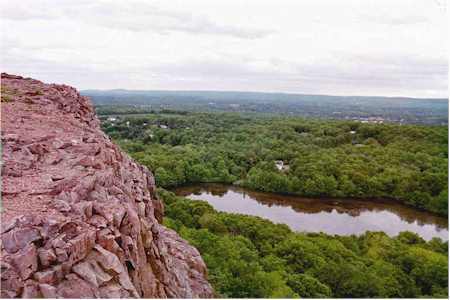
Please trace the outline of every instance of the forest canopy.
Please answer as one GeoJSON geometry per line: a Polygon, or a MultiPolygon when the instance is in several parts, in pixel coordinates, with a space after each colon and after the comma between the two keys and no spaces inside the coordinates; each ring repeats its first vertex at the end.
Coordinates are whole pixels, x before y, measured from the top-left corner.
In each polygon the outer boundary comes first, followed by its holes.
{"type": "Polygon", "coordinates": [[[382,232],[367,232],[360,236],[332,236],[321,233],[294,233],[286,225],[276,224],[258,217],[217,212],[207,202],[191,200],[176,196],[171,192],[159,188],[158,192],[165,205],[165,225],[175,230],[199,250],[208,268],[208,277],[219,297],[252,298],[292,298],[296,297],[309,298],[408,298],[425,297],[448,298],[448,243],[436,238],[426,242],[416,234],[404,231],[392,239],[382,232]]]}
{"type": "Polygon", "coordinates": [[[386,198],[394,199],[415,207],[444,215],[448,215],[448,128],[444,126],[433,126],[386,124],[374,124],[351,121],[324,120],[256,114],[230,113],[213,113],[162,111],[144,115],[132,115],[110,119],[104,118],[103,129],[139,162],[147,166],[155,173],[157,184],[163,187],[172,187],[184,184],[211,182],[232,183],[267,192],[286,193],[314,197],[386,198]]]}
{"type": "MultiPolygon", "coordinates": [[[[102,127],[121,147],[154,172],[158,186],[168,188],[186,184],[214,182],[234,184],[262,191],[320,197],[391,199],[416,207],[444,215],[448,214],[448,130],[446,126],[431,126],[363,123],[353,121],[309,119],[258,114],[182,112],[166,110],[144,114],[111,115],[103,117],[102,127]]],[[[392,238],[382,232],[368,232],[359,236],[333,236],[322,233],[295,233],[286,225],[273,223],[258,217],[218,212],[208,202],[185,199],[161,188],[157,191],[165,206],[164,224],[175,230],[199,250],[208,268],[208,277],[218,297],[255,298],[370,298],[412,298],[419,297],[448,298],[448,243],[436,237],[427,242],[415,233],[403,232],[392,238]]]]}

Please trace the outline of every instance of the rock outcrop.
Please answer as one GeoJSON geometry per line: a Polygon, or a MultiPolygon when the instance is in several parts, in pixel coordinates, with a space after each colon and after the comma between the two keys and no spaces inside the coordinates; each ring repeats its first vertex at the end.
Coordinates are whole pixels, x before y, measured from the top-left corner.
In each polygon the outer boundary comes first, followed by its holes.
{"type": "Polygon", "coordinates": [[[173,231],[162,226],[163,205],[155,194],[154,177],[148,169],[136,163],[124,153],[102,132],[89,99],[80,95],[74,88],[65,85],[45,84],[37,80],[2,73],[1,82],[2,95],[1,114],[3,158],[2,171],[1,256],[1,297],[87,298],[98,297],[108,298],[135,297],[157,298],[162,297],[193,298],[214,296],[206,277],[206,267],[198,251],[181,238],[173,231]]]}

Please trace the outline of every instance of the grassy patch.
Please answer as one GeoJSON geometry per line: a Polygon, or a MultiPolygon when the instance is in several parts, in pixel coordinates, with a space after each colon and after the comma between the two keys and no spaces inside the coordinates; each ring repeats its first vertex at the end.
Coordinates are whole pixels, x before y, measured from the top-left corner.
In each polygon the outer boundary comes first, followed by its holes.
{"type": "Polygon", "coordinates": [[[11,90],[3,86],[1,88],[1,102],[5,103],[13,101],[11,96],[15,94],[14,91],[11,90]]]}
{"type": "Polygon", "coordinates": [[[11,102],[12,98],[6,95],[1,95],[1,101],[2,103],[6,103],[11,102]]]}

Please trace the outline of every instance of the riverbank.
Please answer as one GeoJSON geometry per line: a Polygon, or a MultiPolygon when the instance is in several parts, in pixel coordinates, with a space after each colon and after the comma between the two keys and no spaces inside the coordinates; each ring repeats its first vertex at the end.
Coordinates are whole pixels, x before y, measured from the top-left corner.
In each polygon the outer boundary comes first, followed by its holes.
{"type": "Polygon", "coordinates": [[[409,205],[444,215],[448,215],[448,128],[444,126],[422,126],[383,124],[364,124],[351,121],[337,121],[288,117],[263,117],[257,114],[250,115],[202,113],[179,113],[165,114],[156,112],[142,117],[127,117],[119,120],[102,122],[103,128],[107,134],[119,141],[120,145],[138,161],[154,172],[158,186],[168,187],[193,182],[233,182],[244,180],[247,187],[267,192],[286,193],[316,197],[327,195],[333,197],[381,198],[385,197],[399,199],[409,205]]]}
{"type": "Polygon", "coordinates": [[[434,237],[439,237],[448,241],[448,220],[435,214],[413,208],[394,201],[383,199],[376,200],[368,199],[311,198],[260,192],[232,185],[216,184],[198,184],[196,185],[178,187],[171,190],[178,195],[197,200],[204,200],[211,204],[214,208],[220,211],[258,216],[262,217],[277,223],[287,224],[292,230],[310,232],[322,232],[340,235],[362,234],[366,231],[383,231],[392,237],[403,231],[410,231],[419,234],[422,238],[429,240],[434,237]]]}
{"type": "MultiPolygon", "coordinates": [[[[220,212],[204,201],[189,200],[162,189],[158,189],[158,193],[165,204],[166,216],[163,223],[175,230],[183,237],[198,248],[208,267],[209,280],[221,297],[240,298],[418,298],[448,298],[448,243],[438,238],[434,238],[427,242],[413,232],[403,232],[392,238],[382,232],[366,232],[357,236],[330,235],[323,233],[305,233],[292,231],[289,227],[283,224],[276,224],[264,218],[234,213],[220,212]],[[430,278],[426,282],[422,278],[430,278]]],[[[214,190],[215,194],[223,194],[224,190],[214,190]]]]}
{"type": "Polygon", "coordinates": [[[432,211],[409,204],[404,200],[394,198],[386,197],[350,197],[352,196],[344,197],[338,197],[326,196],[328,195],[313,197],[315,196],[308,196],[296,193],[284,192],[270,192],[264,191],[250,187],[242,180],[241,180],[230,183],[228,182],[213,181],[209,182],[201,182],[180,184],[180,185],[166,187],[167,190],[172,191],[179,189],[195,186],[209,185],[226,186],[233,186],[251,191],[269,194],[275,196],[297,197],[302,198],[317,199],[321,200],[326,199],[330,201],[346,201],[351,200],[358,201],[393,204],[396,204],[408,207],[418,211],[425,212],[434,216],[448,219],[448,214],[441,213],[432,211]]]}

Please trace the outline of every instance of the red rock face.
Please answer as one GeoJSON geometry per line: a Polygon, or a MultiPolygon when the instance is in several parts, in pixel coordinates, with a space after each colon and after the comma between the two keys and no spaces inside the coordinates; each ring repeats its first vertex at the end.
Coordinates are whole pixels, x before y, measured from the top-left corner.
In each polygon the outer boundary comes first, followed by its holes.
{"type": "Polygon", "coordinates": [[[213,291],[206,279],[206,267],[198,251],[175,233],[160,224],[163,213],[163,204],[156,198],[154,177],[148,169],[136,163],[111,142],[101,130],[90,101],[71,87],[63,85],[45,84],[39,81],[2,73],[2,95],[1,112],[3,158],[2,173],[1,251],[1,297],[89,298],[96,297],[111,298],[134,297],[156,298],[163,297],[190,298],[213,296],[213,291]]]}

